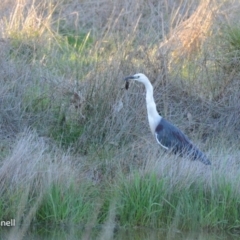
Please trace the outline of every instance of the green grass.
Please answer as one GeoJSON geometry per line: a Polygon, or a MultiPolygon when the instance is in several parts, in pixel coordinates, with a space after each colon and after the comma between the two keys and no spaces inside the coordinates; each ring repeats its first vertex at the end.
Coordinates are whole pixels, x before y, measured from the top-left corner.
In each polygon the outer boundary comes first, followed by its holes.
{"type": "Polygon", "coordinates": [[[240,51],[240,28],[233,26],[235,27],[229,27],[226,33],[226,37],[229,43],[232,48],[233,49],[237,51],[240,51]]]}
{"type": "Polygon", "coordinates": [[[63,223],[67,224],[72,223],[85,223],[88,219],[90,213],[94,211],[94,205],[93,199],[97,197],[96,191],[95,194],[90,186],[74,186],[74,183],[69,186],[62,187],[61,185],[57,184],[52,185],[49,189],[45,194],[42,201],[40,206],[36,214],[37,221],[44,223],[56,224],[63,223]]]}
{"type": "Polygon", "coordinates": [[[49,130],[49,134],[53,140],[54,139],[61,147],[67,148],[75,144],[81,136],[84,131],[84,125],[79,123],[77,120],[71,119],[66,119],[66,114],[60,110],[61,111],[56,111],[54,122],[54,124],[49,130]]]}
{"type": "Polygon", "coordinates": [[[160,179],[154,174],[149,174],[145,176],[140,176],[139,174],[135,174],[130,181],[125,179],[119,190],[121,200],[118,213],[118,217],[121,225],[125,225],[133,227],[138,226],[144,226],[156,228],[166,228],[170,226],[178,229],[187,230],[212,229],[222,229],[239,228],[240,204],[240,197],[236,196],[233,187],[223,179],[219,179],[215,186],[206,186],[203,182],[195,180],[189,187],[176,188],[172,189],[170,186],[171,179],[160,179]]]}
{"type": "MultiPolygon", "coordinates": [[[[200,181],[195,181],[187,187],[186,186],[171,188],[171,179],[167,178],[160,178],[154,173],[143,175],[136,173],[129,179],[122,179],[118,186],[111,186],[105,193],[101,191],[101,195],[106,197],[99,211],[95,224],[100,223],[104,223],[110,210],[111,203],[117,199],[115,214],[116,223],[120,226],[131,227],[135,227],[166,228],[171,227],[176,229],[187,230],[213,229],[224,230],[239,229],[240,203],[240,198],[236,195],[232,186],[222,178],[217,180],[215,185],[209,186],[200,181]]],[[[99,193],[96,187],[85,184],[77,187],[73,184],[69,186],[65,186],[57,184],[52,185],[45,194],[36,214],[36,218],[37,222],[52,224],[65,223],[63,224],[76,223],[86,224],[94,210],[98,208],[99,203],[99,193]]]]}
{"type": "Polygon", "coordinates": [[[81,80],[88,73],[88,69],[95,66],[96,62],[96,58],[95,54],[89,54],[89,51],[91,51],[91,47],[94,47],[93,39],[90,35],[90,32],[86,34],[86,33],[82,32],[78,33],[73,32],[69,30],[53,33],[55,37],[50,41],[49,48],[45,54],[49,54],[49,58],[47,60],[47,65],[50,69],[59,74],[71,78],[67,80],[81,81],[81,80]]]}
{"type": "Polygon", "coordinates": [[[145,176],[143,177],[138,174],[135,174],[130,182],[125,180],[123,182],[123,186],[119,189],[120,195],[121,203],[119,211],[119,218],[121,225],[140,226],[150,226],[155,227],[159,224],[155,223],[160,219],[159,217],[163,211],[163,199],[166,194],[163,180],[159,179],[154,175],[145,176]]]}

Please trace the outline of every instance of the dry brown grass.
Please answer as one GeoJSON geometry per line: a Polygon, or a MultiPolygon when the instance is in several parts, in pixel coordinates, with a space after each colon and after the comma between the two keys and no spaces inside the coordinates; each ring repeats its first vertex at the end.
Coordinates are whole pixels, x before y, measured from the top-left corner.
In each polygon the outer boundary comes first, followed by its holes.
{"type": "MultiPolygon", "coordinates": [[[[54,103],[64,101],[57,114],[63,114],[63,122],[73,119],[84,126],[85,130],[77,144],[88,145],[95,139],[99,138],[104,143],[113,143],[117,145],[124,139],[148,133],[145,114],[144,89],[135,85],[127,92],[122,89],[123,85],[120,79],[132,72],[142,71],[146,73],[155,86],[155,97],[161,114],[171,120],[189,134],[193,136],[198,132],[197,138],[206,139],[227,128],[224,132],[228,138],[234,134],[238,128],[239,102],[238,104],[239,92],[233,90],[239,87],[237,79],[239,74],[234,70],[229,76],[218,66],[214,66],[214,47],[209,45],[209,39],[214,39],[215,31],[211,35],[207,34],[214,30],[218,22],[219,16],[231,8],[230,2],[228,8],[222,9],[222,5],[217,2],[202,1],[184,2],[178,7],[173,1],[151,1],[121,2],[113,1],[110,4],[107,0],[96,3],[83,0],[79,5],[76,1],[68,2],[57,1],[55,5],[50,5],[45,2],[18,1],[13,7],[5,1],[1,9],[2,13],[12,8],[11,13],[1,20],[4,35],[12,39],[2,39],[1,44],[5,49],[1,53],[1,74],[4,80],[1,90],[2,107],[1,126],[1,136],[12,136],[30,126],[39,125],[43,120],[45,126],[50,126],[54,121],[53,106],[43,111],[26,112],[33,104],[24,102],[23,94],[28,95],[37,90],[39,92],[33,101],[38,101],[47,96],[54,103]],[[61,27],[75,29],[75,31],[91,31],[94,37],[98,37],[86,54],[94,59],[89,67],[84,66],[81,72],[81,79],[78,79],[79,74],[72,71],[71,66],[58,70],[64,72],[64,76],[59,76],[46,67],[50,64],[54,64],[54,60],[62,56],[53,48],[47,55],[39,51],[43,46],[46,36],[50,38],[54,36],[53,32],[61,27]],[[179,62],[170,68],[168,63],[172,61],[169,50],[159,55],[159,47],[162,43],[169,46],[171,52],[177,52],[178,60],[181,56],[198,55],[192,62],[189,68],[179,62]],[[34,53],[26,58],[26,52],[13,47],[14,36],[32,38],[32,43],[29,51],[34,53]],[[9,52],[18,52],[17,56],[25,60],[21,63],[13,61],[9,56],[9,52]],[[168,43],[161,41],[165,35],[169,35],[168,43]],[[206,53],[208,47],[213,52],[212,56],[206,53]],[[187,76],[181,77],[183,71],[187,72],[187,76]],[[94,129],[95,137],[89,137],[94,129]],[[124,107],[116,110],[119,104],[124,107]],[[180,43],[175,45],[172,41],[180,43]],[[127,134],[127,129],[131,129],[127,134]]],[[[41,134],[47,134],[49,129],[41,128],[41,134]]],[[[83,67],[76,62],[76,69],[83,67]]],[[[57,37],[51,40],[52,47],[57,37]]],[[[228,19],[233,19],[232,14],[228,19]]]]}
{"type": "Polygon", "coordinates": [[[171,53],[173,57],[172,61],[180,61],[183,59],[193,58],[202,50],[202,46],[205,40],[210,33],[211,28],[214,22],[214,20],[217,16],[216,15],[220,5],[217,5],[215,1],[206,0],[202,0],[199,4],[196,9],[193,13],[186,13],[186,19],[182,18],[181,20],[170,33],[170,38],[163,42],[161,47],[167,48],[171,53]]]}

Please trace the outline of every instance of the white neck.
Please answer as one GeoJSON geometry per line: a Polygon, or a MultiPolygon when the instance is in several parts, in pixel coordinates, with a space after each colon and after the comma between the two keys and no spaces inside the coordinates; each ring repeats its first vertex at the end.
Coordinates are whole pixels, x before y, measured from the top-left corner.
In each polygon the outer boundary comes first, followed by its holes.
{"type": "Polygon", "coordinates": [[[153,95],[153,88],[150,82],[151,81],[147,81],[143,82],[145,86],[146,90],[146,102],[148,115],[148,119],[150,127],[151,130],[153,134],[155,134],[155,130],[162,117],[158,114],[156,107],[156,106],[153,95]]]}

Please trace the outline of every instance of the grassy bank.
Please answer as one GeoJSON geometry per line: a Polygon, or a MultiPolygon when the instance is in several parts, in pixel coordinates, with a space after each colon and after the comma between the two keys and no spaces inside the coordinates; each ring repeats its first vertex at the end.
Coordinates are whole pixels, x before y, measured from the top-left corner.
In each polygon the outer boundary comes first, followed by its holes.
{"type": "Polygon", "coordinates": [[[47,1],[18,1],[13,5],[10,0],[4,2],[0,8],[1,17],[0,62],[1,83],[0,94],[0,194],[0,219],[16,219],[17,227],[12,230],[21,232],[23,236],[32,224],[79,224],[83,227],[88,226],[85,235],[96,225],[104,226],[100,234],[110,240],[115,227],[145,227],[184,230],[210,229],[215,230],[238,230],[240,213],[239,170],[240,151],[239,146],[239,84],[240,31],[237,27],[239,5],[238,1],[227,1],[223,4],[217,1],[183,1],[179,6],[171,1],[131,1],[122,3],[107,0],[99,2],[56,1],[51,4],[47,1]],[[155,89],[155,99],[160,113],[182,129],[207,155],[212,162],[211,167],[166,153],[157,145],[149,130],[146,115],[144,88],[133,83],[126,92],[122,78],[136,72],[144,72],[151,80],[155,89]]]}

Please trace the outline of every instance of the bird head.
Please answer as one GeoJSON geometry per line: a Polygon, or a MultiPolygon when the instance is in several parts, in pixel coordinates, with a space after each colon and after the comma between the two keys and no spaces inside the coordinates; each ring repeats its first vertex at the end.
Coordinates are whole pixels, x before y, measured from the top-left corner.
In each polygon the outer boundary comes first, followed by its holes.
{"type": "Polygon", "coordinates": [[[128,89],[129,85],[129,80],[133,80],[144,83],[147,81],[149,81],[148,79],[145,75],[141,73],[137,73],[137,74],[132,75],[125,78],[124,80],[126,81],[125,88],[128,89]]]}

